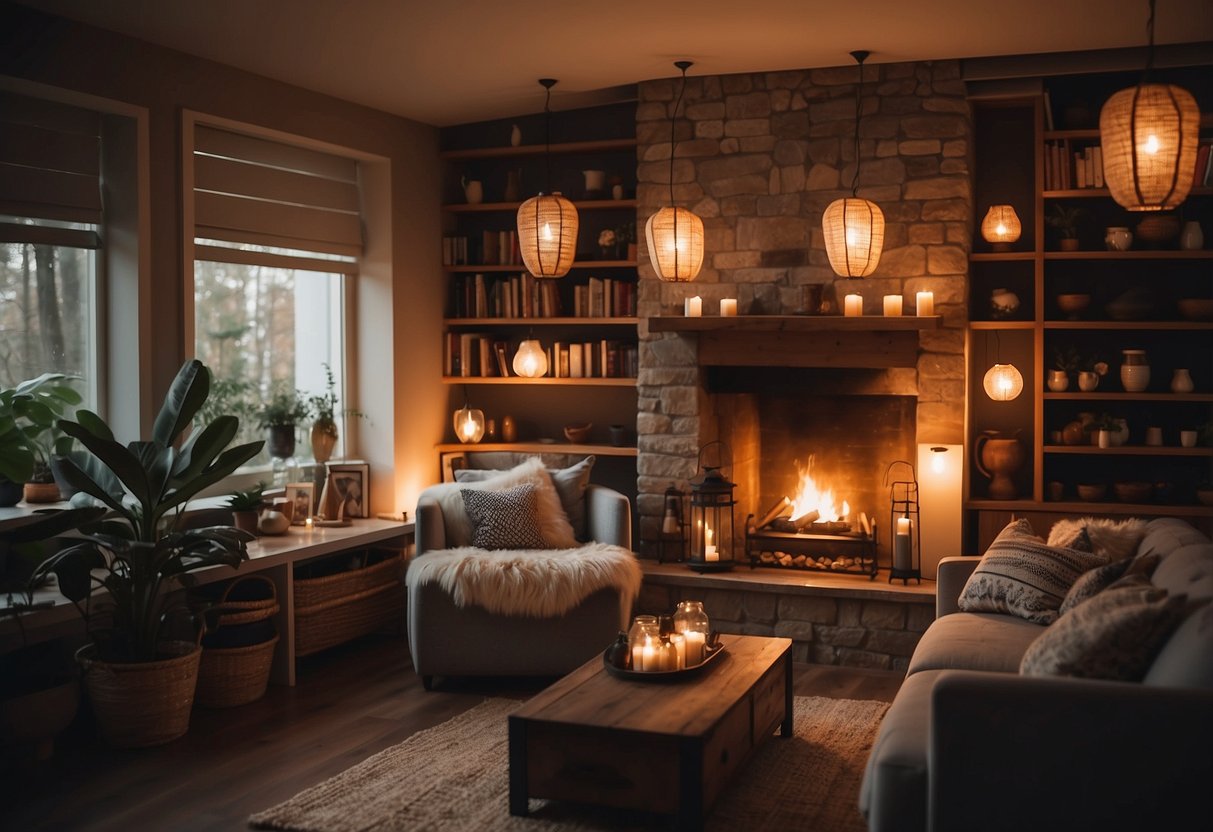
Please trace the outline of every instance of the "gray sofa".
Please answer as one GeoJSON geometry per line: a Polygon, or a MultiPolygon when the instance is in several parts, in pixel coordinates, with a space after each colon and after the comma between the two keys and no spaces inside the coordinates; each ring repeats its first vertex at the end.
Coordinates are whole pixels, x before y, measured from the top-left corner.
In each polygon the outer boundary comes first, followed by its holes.
{"type": "MultiPolygon", "coordinates": [[[[494,614],[476,606],[457,607],[452,597],[437,584],[408,581],[408,638],[412,662],[426,689],[431,689],[434,676],[560,676],[578,667],[611,644],[629,611],[621,609],[620,593],[606,588],[590,594],[578,606],[560,618],[532,618],[494,614]]],[[[584,493],[587,539],[631,549],[631,512],[627,496],[591,482],[584,493]]],[[[440,502],[434,497],[438,485],[421,493],[415,516],[416,557],[447,548],[446,527],[440,502]]]]}
{"type": "MultiPolygon", "coordinates": [[[[1017,675],[1020,658],[1045,627],[1008,615],[958,612],[957,599],[979,558],[945,558],[938,567],[937,620],[929,627],[912,656],[906,678],[882,724],[870,755],[860,794],[860,807],[871,831],[1014,829],[1018,830],[1213,829],[1213,804],[1208,795],[1213,783],[1213,603],[1196,609],[1166,642],[1141,683],[1017,675]]],[[[1172,594],[1186,593],[1190,599],[1213,598],[1213,543],[1183,520],[1151,520],[1137,553],[1159,552],[1163,557],[1150,580],[1172,594]]]]}

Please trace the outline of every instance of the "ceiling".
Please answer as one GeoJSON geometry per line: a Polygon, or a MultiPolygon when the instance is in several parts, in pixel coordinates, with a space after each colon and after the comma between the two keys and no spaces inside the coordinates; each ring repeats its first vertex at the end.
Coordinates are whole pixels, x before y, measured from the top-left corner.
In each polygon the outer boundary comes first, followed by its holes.
{"type": "MultiPolygon", "coordinates": [[[[1144,45],[1147,0],[717,0],[699,0],[693,4],[626,0],[592,3],[581,0],[117,0],[23,0],[27,5],[336,97],[439,126],[539,111],[544,97],[536,79],[547,76],[561,80],[553,93],[553,109],[583,105],[614,87],[675,74],[674,59],[694,60],[692,76],[850,64],[850,50],[870,49],[870,63],[1087,50],[1144,45]]],[[[1160,0],[1156,29],[1158,44],[1213,40],[1213,3],[1208,0],[1160,0]]]]}

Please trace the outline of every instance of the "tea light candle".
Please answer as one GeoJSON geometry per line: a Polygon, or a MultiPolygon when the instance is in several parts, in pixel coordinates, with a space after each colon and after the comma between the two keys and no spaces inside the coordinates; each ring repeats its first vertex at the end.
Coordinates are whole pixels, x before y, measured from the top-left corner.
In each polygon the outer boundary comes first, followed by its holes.
{"type": "Polygon", "coordinates": [[[304,522],[306,532],[312,532],[314,528],[314,521],[312,517],[307,517],[304,522]]]}
{"type": "Polygon", "coordinates": [[[935,314],[933,292],[929,291],[919,291],[916,295],[916,316],[932,316],[935,314]]]}
{"type": "Polygon", "coordinates": [[[862,296],[858,294],[847,294],[844,299],[844,316],[851,317],[863,316],[863,305],[862,296]]]}
{"type": "Polygon", "coordinates": [[[737,298],[722,298],[720,301],[720,315],[723,317],[731,317],[737,315],[737,298]]]}
{"type": "Polygon", "coordinates": [[[885,295],[883,299],[883,311],[885,316],[902,316],[903,299],[901,295],[885,295]]]}
{"type": "Polygon", "coordinates": [[[702,300],[700,296],[693,296],[685,300],[684,311],[686,317],[702,317],[702,300]]]}
{"type": "Polygon", "coordinates": [[[704,657],[705,633],[694,631],[687,631],[684,633],[685,641],[685,661],[687,667],[692,667],[702,663],[704,657]]]}

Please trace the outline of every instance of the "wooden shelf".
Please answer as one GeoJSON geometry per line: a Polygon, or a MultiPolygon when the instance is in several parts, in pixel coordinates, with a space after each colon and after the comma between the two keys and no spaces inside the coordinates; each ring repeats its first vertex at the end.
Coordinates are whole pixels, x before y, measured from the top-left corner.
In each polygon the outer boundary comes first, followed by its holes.
{"type": "Polygon", "coordinates": [[[635,137],[615,139],[605,139],[564,143],[493,147],[442,151],[439,155],[440,159],[447,161],[480,160],[544,155],[548,153],[555,154],[583,154],[631,150],[636,148],[637,142],[635,137]]]}
{"type": "Polygon", "coordinates": [[[469,377],[453,376],[444,376],[441,381],[445,384],[503,385],[576,386],[632,387],[636,386],[637,380],[633,378],[554,378],[550,377],[534,378],[526,378],[514,376],[506,377],[487,377],[473,376],[469,377]]]}
{"type": "MultiPolygon", "coordinates": [[[[1081,189],[1049,190],[1043,191],[1043,198],[1048,199],[1095,198],[1108,199],[1112,197],[1108,188],[1083,188],[1081,189]]],[[[1206,186],[1193,187],[1189,193],[1190,196],[1201,196],[1213,194],[1213,187],[1206,186]]]]}
{"type": "Polygon", "coordinates": [[[636,447],[621,447],[609,445],[578,443],[571,443],[561,440],[550,441],[523,441],[510,443],[500,442],[484,442],[472,444],[444,443],[438,445],[437,450],[441,453],[465,451],[470,452],[506,452],[539,453],[592,454],[600,456],[636,457],[638,452],[636,447]]]}
{"type": "Polygon", "coordinates": [[[755,332],[902,331],[935,330],[940,326],[940,316],[862,316],[858,317],[832,316],[773,316],[718,316],[696,317],[672,316],[647,318],[650,332],[718,332],[722,331],[755,332]]]}
{"type": "Polygon", "coordinates": [[[964,508],[974,510],[1020,512],[1032,511],[1074,514],[1102,514],[1192,517],[1213,517],[1213,507],[1199,505],[1137,504],[1106,501],[1074,501],[1040,502],[1025,499],[1004,501],[984,499],[972,499],[964,502],[964,508]]]}
{"type": "Polygon", "coordinates": [[[1088,321],[1048,320],[1043,322],[1043,328],[1054,330],[1122,330],[1145,331],[1213,331],[1213,322],[1193,321],[1088,321]]]}
{"type": "Polygon", "coordinates": [[[1213,448],[1207,447],[1198,447],[1190,448],[1171,446],[1148,446],[1126,445],[1102,449],[1095,445],[1078,445],[1070,446],[1044,445],[1042,451],[1047,454],[1108,455],[1147,456],[1168,456],[1213,457],[1213,448]]]}
{"type": "MultiPolygon", "coordinates": [[[[446,272],[470,273],[505,272],[520,273],[526,271],[526,266],[522,264],[512,265],[446,265],[442,267],[446,272]]],[[[572,269],[609,268],[633,268],[637,266],[637,260],[582,260],[573,262],[572,269]]]]}
{"type": "Polygon", "coordinates": [[[1023,261],[1031,261],[1035,259],[1038,254],[1034,251],[1013,251],[1011,252],[983,252],[971,254],[969,258],[971,262],[1000,262],[1023,261]]]}
{"type": "Polygon", "coordinates": [[[970,321],[969,328],[975,330],[1030,330],[1034,328],[1036,324],[1032,321],[970,321]]]}
{"type": "Polygon", "coordinates": [[[628,326],[635,327],[640,319],[636,317],[569,317],[528,318],[483,317],[479,318],[444,318],[444,324],[449,327],[473,326],[477,327],[492,326],[594,326],[628,326]]]}
{"type": "Polygon", "coordinates": [[[1198,260],[1213,259],[1213,249],[1191,250],[1158,249],[1160,250],[1137,250],[1119,251],[1097,250],[1062,251],[1044,251],[1045,260],[1198,260]]]}
{"type": "MultiPolygon", "coordinates": [[[[462,203],[446,204],[442,206],[442,210],[451,213],[472,213],[517,211],[523,202],[499,202],[497,203],[484,203],[472,204],[462,203]]],[[[638,202],[634,199],[624,199],[616,200],[571,200],[579,210],[620,209],[634,209],[638,202]]]]}
{"type": "Polygon", "coordinates": [[[1098,401],[1142,401],[1165,402],[1213,402],[1213,393],[1135,393],[1112,391],[1101,393],[1097,391],[1087,392],[1066,391],[1068,392],[1046,392],[1042,394],[1045,400],[1098,401]]]}

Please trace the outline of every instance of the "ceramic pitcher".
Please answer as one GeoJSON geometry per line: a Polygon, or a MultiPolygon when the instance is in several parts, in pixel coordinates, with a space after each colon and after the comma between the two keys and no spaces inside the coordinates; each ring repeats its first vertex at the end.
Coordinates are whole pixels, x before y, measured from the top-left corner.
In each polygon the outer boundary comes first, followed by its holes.
{"type": "Polygon", "coordinates": [[[978,469],[983,475],[990,478],[989,495],[992,499],[1011,500],[1017,496],[1017,489],[1012,477],[1020,468],[1024,460],[1023,447],[1019,440],[1020,431],[1016,430],[1013,434],[997,431],[985,431],[977,437],[974,447],[974,455],[978,469]]]}

